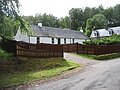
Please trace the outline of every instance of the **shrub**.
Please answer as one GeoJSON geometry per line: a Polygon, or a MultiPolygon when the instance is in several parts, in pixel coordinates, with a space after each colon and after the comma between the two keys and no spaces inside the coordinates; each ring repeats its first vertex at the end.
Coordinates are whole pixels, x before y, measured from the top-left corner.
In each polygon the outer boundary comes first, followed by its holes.
{"type": "Polygon", "coordinates": [[[120,44],[120,35],[112,35],[112,36],[104,38],[99,39],[95,39],[88,41],[83,42],[84,45],[105,45],[116,44],[120,44]]]}
{"type": "Polygon", "coordinates": [[[12,54],[8,53],[1,49],[0,50],[0,62],[3,61],[7,60],[11,58],[12,54]]]}

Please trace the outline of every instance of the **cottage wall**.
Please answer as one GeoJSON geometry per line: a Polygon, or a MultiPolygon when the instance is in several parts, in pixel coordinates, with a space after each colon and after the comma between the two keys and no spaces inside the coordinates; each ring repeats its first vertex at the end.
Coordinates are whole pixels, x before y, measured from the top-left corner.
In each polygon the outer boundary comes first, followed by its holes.
{"type": "Polygon", "coordinates": [[[37,42],[37,37],[29,37],[30,41],[30,43],[36,44],[37,42]]]}
{"type": "MultiPolygon", "coordinates": [[[[15,37],[16,42],[17,41],[24,41],[24,42],[36,44],[37,42],[37,37],[30,37],[26,34],[21,34],[20,30],[19,29],[15,37]]],[[[39,37],[39,43],[43,43],[52,44],[52,38],[50,37],[39,37]]],[[[73,39],[66,38],[66,44],[75,43],[79,43],[82,44],[84,40],[78,39],[74,39],[74,43],[73,41],[73,39]]],[[[64,39],[65,38],[60,38],[60,44],[65,44],[64,39]]],[[[58,44],[58,38],[54,38],[54,44],[58,44]]]]}
{"type": "Polygon", "coordinates": [[[29,38],[26,34],[22,33],[24,34],[21,34],[20,30],[18,30],[16,36],[14,37],[16,41],[22,41],[30,43],[29,42],[29,38]]]}
{"type": "Polygon", "coordinates": [[[79,39],[75,39],[74,43],[75,41],[75,43],[84,44],[82,43],[86,40],[79,39]]]}
{"type": "MultiPolygon", "coordinates": [[[[36,44],[37,42],[37,37],[29,37],[25,34],[21,34],[21,33],[18,29],[18,31],[15,37],[15,40],[20,41],[24,41],[24,42],[36,44]]],[[[43,43],[52,44],[52,38],[50,37],[40,37],[39,39],[39,43],[43,43]]],[[[82,44],[84,40],[78,39],[74,39],[74,43],[78,43],[82,44]]],[[[73,39],[68,39],[67,37],[66,42],[66,44],[68,44],[73,43],[73,39]]],[[[58,38],[54,38],[54,44],[58,44],[58,38]]],[[[65,44],[64,42],[64,38],[60,38],[61,44],[65,44]]]]}
{"type": "MultiPolygon", "coordinates": [[[[40,37],[40,43],[45,43],[52,44],[52,38],[48,37],[40,37]]],[[[78,39],[74,39],[74,43],[78,43],[82,44],[84,40],[85,41],[86,40],[78,39]]],[[[66,39],[66,44],[67,44],[73,43],[73,39],[66,39]]],[[[58,38],[54,38],[54,44],[58,44],[58,38]]],[[[65,44],[64,42],[64,38],[60,38],[61,44],[65,44]]],[[[36,40],[36,42],[37,42],[37,41],[36,40]]]]}

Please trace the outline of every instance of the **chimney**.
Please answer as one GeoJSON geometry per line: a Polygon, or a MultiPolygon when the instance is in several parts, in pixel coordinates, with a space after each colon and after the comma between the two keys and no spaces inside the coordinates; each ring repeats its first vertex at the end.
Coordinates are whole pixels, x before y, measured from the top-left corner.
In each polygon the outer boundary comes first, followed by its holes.
{"type": "Polygon", "coordinates": [[[80,31],[81,32],[83,33],[83,30],[81,26],[80,31]]]}
{"type": "Polygon", "coordinates": [[[38,23],[38,26],[41,27],[42,27],[42,23],[38,23]]]}

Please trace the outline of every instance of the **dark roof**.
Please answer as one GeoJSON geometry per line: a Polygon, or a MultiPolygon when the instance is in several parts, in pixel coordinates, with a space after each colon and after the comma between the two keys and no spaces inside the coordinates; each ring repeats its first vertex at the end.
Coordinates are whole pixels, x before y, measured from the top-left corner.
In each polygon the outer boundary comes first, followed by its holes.
{"type": "Polygon", "coordinates": [[[63,38],[69,38],[82,39],[90,39],[88,37],[81,32],[80,31],[70,30],[57,28],[49,27],[44,27],[46,26],[40,27],[36,25],[31,25],[31,26],[33,30],[36,34],[36,36],[46,37],[50,37],[63,38]]]}

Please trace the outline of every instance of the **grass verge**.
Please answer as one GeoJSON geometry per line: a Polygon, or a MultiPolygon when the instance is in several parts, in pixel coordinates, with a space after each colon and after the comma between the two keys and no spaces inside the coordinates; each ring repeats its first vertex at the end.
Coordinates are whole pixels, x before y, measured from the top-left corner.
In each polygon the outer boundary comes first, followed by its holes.
{"type": "Polygon", "coordinates": [[[14,61],[8,62],[0,63],[1,64],[0,67],[0,86],[1,88],[15,85],[23,84],[34,81],[35,80],[40,80],[45,79],[61,74],[62,72],[70,70],[80,66],[80,65],[70,61],[68,61],[62,58],[52,58],[50,59],[20,59],[20,63],[19,64],[16,62],[12,62],[14,61]]]}
{"type": "Polygon", "coordinates": [[[108,60],[120,57],[120,53],[110,53],[112,54],[108,54],[98,55],[91,55],[85,54],[81,54],[79,55],[85,58],[97,60],[108,60]]]}

